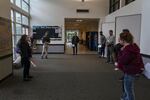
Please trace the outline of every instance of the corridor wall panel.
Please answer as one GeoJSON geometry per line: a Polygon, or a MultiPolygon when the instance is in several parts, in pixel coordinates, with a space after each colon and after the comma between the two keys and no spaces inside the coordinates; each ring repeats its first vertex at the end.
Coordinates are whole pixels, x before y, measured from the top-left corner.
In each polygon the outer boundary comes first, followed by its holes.
{"type": "Polygon", "coordinates": [[[116,32],[116,42],[118,42],[118,38],[120,33],[121,33],[123,29],[129,29],[132,34],[134,37],[134,42],[138,44],[137,45],[141,46],[140,45],[140,41],[141,29],[141,15],[139,14],[135,15],[122,16],[116,17],[116,22],[115,20],[116,24],[116,30],[115,28],[116,32]]]}

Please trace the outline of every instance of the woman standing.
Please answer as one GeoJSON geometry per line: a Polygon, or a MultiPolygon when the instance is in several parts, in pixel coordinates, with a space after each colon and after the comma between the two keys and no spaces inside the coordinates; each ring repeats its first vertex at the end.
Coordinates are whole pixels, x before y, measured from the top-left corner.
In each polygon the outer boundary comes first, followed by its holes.
{"type": "Polygon", "coordinates": [[[123,84],[124,89],[123,94],[121,100],[135,100],[134,91],[134,84],[135,76],[138,74],[142,73],[144,66],[141,55],[140,54],[140,50],[138,46],[134,43],[133,42],[133,37],[131,33],[127,32],[124,32],[120,34],[120,44],[124,45],[123,46],[120,51],[118,57],[118,67],[122,72],[123,70],[124,75],[123,84]]]}
{"type": "Polygon", "coordinates": [[[32,52],[28,42],[29,41],[29,37],[26,35],[22,35],[22,36],[18,44],[19,47],[21,52],[20,51],[21,59],[21,63],[24,69],[23,70],[23,80],[25,81],[29,81],[30,78],[33,78],[29,75],[30,65],[30,60],[32,56],[32,52]]]}

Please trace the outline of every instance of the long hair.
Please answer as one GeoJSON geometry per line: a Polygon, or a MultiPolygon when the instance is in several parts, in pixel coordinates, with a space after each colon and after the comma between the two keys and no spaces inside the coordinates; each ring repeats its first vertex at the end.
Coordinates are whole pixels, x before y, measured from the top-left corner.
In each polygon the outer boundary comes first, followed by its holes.
{"type": "Polygon", "coordinates": [[[20,43],[24,43],[27,42],[26,37],[27,39],[27,35],[25,34],[23,35],[22,35],[20,39],[20,43]]]}
{"type": "Polygon", "coordinates": [[[131,43],[132,44],[133,43],[133,39],[134,39],[132,34],[129,32],[122,32],[124,33],[120,33],[120,39],[127,42],[127,43],[131,43]]]}

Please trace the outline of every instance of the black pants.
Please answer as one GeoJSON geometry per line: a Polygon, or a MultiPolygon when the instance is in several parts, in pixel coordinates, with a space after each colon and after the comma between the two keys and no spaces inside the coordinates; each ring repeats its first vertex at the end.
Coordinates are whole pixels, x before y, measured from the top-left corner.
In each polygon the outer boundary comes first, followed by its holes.
{"type": "Polygon", "coordinates": [[[107,62],[109,62],[113,63],[113,55],[114,47],[112,46],[108,46],[107,49],[107,62]]]}
{"type": "Polygon", "coordinates": [[[101,49],[100,50],[100,55],[104,57],[105,55],[105,45],[102,45],[101,49]]]}
{"type": "Polygon", "coordinates": [[[24,80],[26,77],[27,79],[29,75],[30,65],[30,60],[27,58],[22,58],[21,61],[21,63],[24,69],[23,70],[23,76],[24,80]]]}
{"type": "Polygon", "coordinates": [[[75,45],[73,48],[73,55],[77,55],[77,53],[78,49],[77,44],[73,44],[75,45]]]}

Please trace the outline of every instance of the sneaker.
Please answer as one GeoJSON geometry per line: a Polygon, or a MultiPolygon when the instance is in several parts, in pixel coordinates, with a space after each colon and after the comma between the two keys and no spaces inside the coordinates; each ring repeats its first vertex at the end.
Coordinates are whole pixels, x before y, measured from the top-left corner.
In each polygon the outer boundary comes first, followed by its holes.
{"type": "Polygon", "coordinates": [[[118,68],[114,68],[115,72],[116,71],[120,70],[118,68]]]}
{"type": "Polygon", "coordinates": [[[122,76],[123,77],[119,78],[119,81],[123,81],[124,77],[122,76]]]}
{"type": "Polygon", "coordinates": [[[30,81],[30,79],[28,78],[24,78],[23,81],[30,81]]]}
{"type": "Polygon", "coordinates": [[[113,62],[109,62],[109,64],[115,64],[113,62]]]}
{"type": "Polygon", "coordinates": [[[29,79],[34,77],[32,76],[28,76],[29,79]]]}

